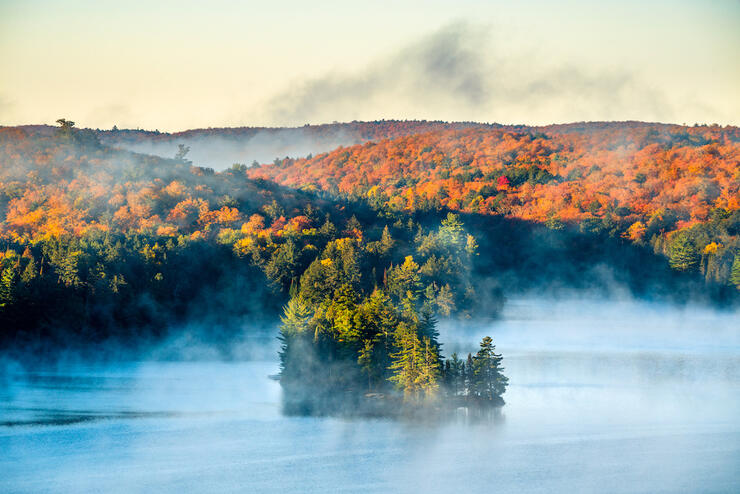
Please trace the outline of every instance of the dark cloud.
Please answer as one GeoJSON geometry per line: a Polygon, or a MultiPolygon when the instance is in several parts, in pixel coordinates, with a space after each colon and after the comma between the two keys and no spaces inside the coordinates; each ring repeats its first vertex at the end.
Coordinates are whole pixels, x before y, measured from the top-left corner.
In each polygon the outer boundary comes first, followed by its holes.
{"type": "Polygon", "coordinates": [[[490,28],[463,22],[455,22],[354,73],[330,73],[321,77],[296,83],[270,100],[266,106],[270,119],[281,124],[299,124],[307,121],[369,119],[385,116],[432,118],[439,117],[460,120],[495,120],[515,116],[520,121],[530,121],[550,115],[561,120],[594,119],[669,119],[674,115],[661,93],[646,86],[625,69],[600,72],[575,65],[553,64],[536,53],[525,55],[507,51],[505,42],[492,43],[490,28]]]}

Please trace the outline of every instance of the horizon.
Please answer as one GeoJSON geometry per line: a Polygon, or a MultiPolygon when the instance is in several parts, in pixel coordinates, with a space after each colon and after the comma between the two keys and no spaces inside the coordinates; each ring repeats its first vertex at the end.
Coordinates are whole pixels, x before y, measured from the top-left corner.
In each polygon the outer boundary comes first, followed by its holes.
{"type": "MultiPolygon", "coordinates": [[[[508,127],[543,128],[583,124],[587,125],[600,124],[636,124],[687,127],[685,128],[704,127],[736,128],[740,125],[702,122],[684,123],[636,120],[593,120],[556,122],[538,125],[519,123],[510,123],[474,121],[428,119],[412,119],[388,118],[375,120],[355,120],[309,123],[301,125],[271,126],[244,125],[224,126],[215,126],[184,128],[171,130],[165,130],[137,127],[125,127],[107,128],[80,126],[77,121],[71,119],[75,124],[76,129],[104,132],[127,131],[166,134],[172,135],[190,132],[210,130],[224,130],[243,129],[266,130],[296,129],[337,125],[358,124],[372,124],[380,122],[406,122],[429,123],[458,124],[469,124],[493,127],[497,126],[508,127]]],[[[28,123],[12,125],[0,124],[0,128],[46,127],[57,128],[59,123],[28,123]]]]}

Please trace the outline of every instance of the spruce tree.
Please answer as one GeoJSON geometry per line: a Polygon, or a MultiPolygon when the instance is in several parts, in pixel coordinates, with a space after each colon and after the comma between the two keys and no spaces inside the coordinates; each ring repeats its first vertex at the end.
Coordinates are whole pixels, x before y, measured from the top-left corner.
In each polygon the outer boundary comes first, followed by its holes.
{"type": "Polygon", "coordinates": [[[381,236],[379,252],[381,255],[386,256],[390,253],[393,247],[395,242],[390,233],[387,224],[384,228],[381,236]]]}
{"type": "Polygon", "coordinates": [[[14,300],[14,289],[16,278],[15,266],[8,266],[0,272],[0,308],[12,305],[14,300]]]}
{"type": "Polygon", "coordinates": [[[490,337],[486,335],[480,343],[480,348],[473,360],[473,384],[472,389],[474,396],[481,399],[503,404],[503,401],[501,397],[504,393],[508,384],[508,379],[501,372],[505,369],[501,368],[502,356],[495,353],[495,348],[490,337]]]}
{"type": "Polygon", "coordinates": [[[312,375],[316,362],[312,351],[314,343],[310,342],[309,330],[309,324],[312,314],[310,308],[303,303],[297,296],[290,299],[284,308],[284,313],[281,317],[282,324],[278,338],[281,343],[281,347],[279,352],[281,381],[283,385],[290,385],[301,379],[312,375]]]}
{"type": "Polygon", "coordinates": [[[464,383],[465,387],[464,394],[468,397],[472,396],[474,384],[473,379],[474,374],[473,371],[473,359],[472,354],[469,353],[466,360],[464,364],[464,383]]]}
{"type": "Polygon", "coordinates": [[[465,384],[464,366],[464,362],[458,357],[457,353],[453,353],[448,361],[450,365],[449,375],[450,373],[449,382],[449,386],[453,396],[457,396],[463,392],[465,384]]]}
{"type": "Polygon", "coordinates": [[[435,346],[428,337],[423,337],[422,345],[418,354],[418,372],[415,385],[423,392],[426,399],[431,400],[436,398],[439,386],[440,370],[440,362],[439,355],[435,346]]]}
{"type": "Polygon", "coordinates": [[[669,263],[672,268],[679,271],[689,271],[694,269],[699,263],[699,255],[696,248],[686,235],[677,235],[676,238],[672,239],[669,250],[669,263]]]}
{"type": "Polygon", "coordinates": [[[414,327],[404,322],[400,322],[395,336],[397,351],[391,355],[391,365],[388,367],[392,375],[387,379],[395,384],[397,388],[403,390],[405,400],[414,399],[418,398],[418,391],[420,342],[418,336],[414,327]]]}
{"type": "Polygon", "coordinates": [[[729,280],[731,284],[735,285],[738,290],[740,290],[740,252],[735,255],[735,257],[731,269],[729,280]]]}
{"type": "Polygon", "coordinates": [[[372,383],[375,372],[375,368],[373,359],[374,349],[374,345],[372,340],[363,340],[363,347],[360,349],[357,362],[360,366],[367,377],[368,381],[367,389],[372,390],[372,383]]]}

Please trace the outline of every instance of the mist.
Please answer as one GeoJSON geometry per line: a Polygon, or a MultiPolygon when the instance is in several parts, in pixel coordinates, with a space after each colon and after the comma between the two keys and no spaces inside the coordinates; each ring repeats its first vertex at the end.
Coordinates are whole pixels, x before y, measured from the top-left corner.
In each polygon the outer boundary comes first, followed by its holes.
{"type": "Polygon", "coordinates": [[[553,122],[553,115],[568,113],[570,120],[629,119],[672,121],[676,115],[674,103],[667,100],[662,92],[641,80],[639,75],[623,68],[593,70],[564,60],[554,64],[540,54],[512,52],[491,27],[458,20],[443,27],[354,72],[333,71],[315,78],[297,81],[265,103],[266,120],[290,124],[308,121],[325,121],[338,115],[344,120],[386,118],[386,108],[394,108],[388,114],[401,112],[414,118],[441,118],[520,123],[526,114],[528,123],[548,124],[553,122]]]}
{"type": "Polygon", "coordinates": [[[275,331],[250,329],[234,340],[235,353],[225,356],[194,327],[147,349],[137,359],[93,364],[69,360],[47,369],[3,366],[0,436],[3,491],[57,491],[60,486],[80,492],[94,491],[169,490],[185,485],[190,490],[234,490],[323,492],[328,484],[343,491],[386,492],[446,492],[467,484],[472,492],[487,492],[494,484],[498,492],[564,492],[601,490],[605,479],[620,478],[608,488],[613,492],[729,492],[738,484],[737,464],[740,459],[740,340],[737,330],[738,313],[697,306],[598,298],[581,291],[575,298],[555,299],[536,294],[509,299],[499,320],[441,323],[443,354],[472,351],[484,333],[493,336],[511,382],[502,413],[494,418],[476,418],[461,411],[448,420],[423,422],[398,420],[301,417],[282,415],[280,383],[268,377],[277,372],[275,331]]]}
{"type": "Polygon", "coordinates": [[[171,158],[178,152],[178,146],[182,144],[191,147],[187,157],[194,165],[212,168],[219,171],[227,168],[235,164],[270,163],[277,158],[294,157],[304,157],[310,154],[332,150],[340,146],[345,146],[364,142],[360,137],[342,129],[336,129],[328,135],[320,135],[302,128],[257,129],[242,137],[226,137],[218,135],[200,135],[193,133],[187,133],[183,135],[169,134],[137,142],[130,142],[118,140],[115,135],[103,137],[103,142],[135,152],[171,158]]]}

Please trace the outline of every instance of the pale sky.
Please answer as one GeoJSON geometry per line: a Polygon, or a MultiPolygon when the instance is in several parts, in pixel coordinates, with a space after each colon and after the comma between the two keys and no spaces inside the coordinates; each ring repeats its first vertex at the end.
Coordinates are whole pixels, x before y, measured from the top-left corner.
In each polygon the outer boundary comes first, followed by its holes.
{"type": "Polygon", "coordinates": [[[0,125],[51,123],[62,116],[76,121],[79,126],[108,128],[112,126],[168,130],[215,126],[291,125],[380,118],[462,120],[508,123],[542,124],[589,120],[639,120],[684,123],[740,124],[740,0],[608,1],[364,1],[219,1],[0,0],[0,125]]]}

